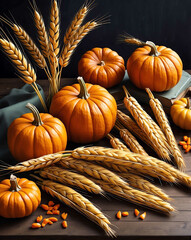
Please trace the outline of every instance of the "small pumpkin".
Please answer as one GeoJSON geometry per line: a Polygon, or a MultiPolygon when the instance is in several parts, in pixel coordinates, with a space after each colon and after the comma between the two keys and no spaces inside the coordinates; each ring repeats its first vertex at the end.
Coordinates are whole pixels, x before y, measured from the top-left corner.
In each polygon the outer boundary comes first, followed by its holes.
{"type": "Polygon", "coordinates": [[[143,89],[148,88],[152,91],[160,92],[168,90],[175,86],[179,81],[181,77],[182,73],[183,65],[181,60],[179,56],[176,52],[171,49],[164,46],[156,46],[153,42],[147,41],[144,46],[136,49],[129,58],[127,62],[127,71],[130,79],[137,88],[143,89]]]}
{"type": "Polygon", "coordinates": [[[7,218],[21,218],[30,215],[36,210],[39,205],[41,201],[41,193],[38,187],[34,182],[29,180],[25,178],[16,178],[16,176],[12,175],[11,174],[10,179],[6,179],[0,182],[0,216],[7,218]]]}
{"type": "Polygon", "coordinates": [[[182,98],[180,99],[175,101],[171,107],[170,112],[171,117],[174,123],[181,128],[187,130],[191,130],[191,108],[190,99],[188,98],[182,98]]]}
{"type": "Polygon", "coordinates": [[[84,81],[88,83],[97,84],[105,88],[109,88],[114,86],[120,83],[123,79],[125,72],[124,60],[120,55],[119,57],[118,53],[108,48],[94,48],[91,50],[86,52],[81,58],[78,64],[78,74],[83,77],[84,81]]]}
{"type": "Polygon", "coordinates": [[[98,85],[94,85],[87,83],[85,83],[82,77],[78,77],[79,84],[75,84],[71,86],[67,86],[63,88],[53,97],[50,108],[50,113],[54,116],[58,118],[65,124],[69,140],[70,140],[76,143],[89,143],[97,141],[101,139],[105,136],[110,132],[114,125],[116,120],[117,108],[116,102],[113,96],[104,88],[98,85]]]}
{"type": "Polygon", "coordinates": [[[25,106],[33,112],[24,114],[20,117],[14,120],[8,128],[7,141],[10,151],[14,158],[20,162],[30,159],[39,157],[44,155],[53,153],[65,150],[67,142],[67,135],[65,127],[63,123],[59,119],[55,118],[51,115],[46,113],[39,113],[36,107],[29,103],[25,106]]]}

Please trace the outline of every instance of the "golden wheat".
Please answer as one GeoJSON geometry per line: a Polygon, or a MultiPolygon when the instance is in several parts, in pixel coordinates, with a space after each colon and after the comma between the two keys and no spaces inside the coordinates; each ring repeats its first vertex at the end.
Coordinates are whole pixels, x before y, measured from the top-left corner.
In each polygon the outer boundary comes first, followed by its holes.
{"type": "Polygon", "coordinates": [[[162,105],[158,99],[154,98],[154,97],[151,91],[147,88],[146,90],[150,98],[150,99],[149,103],[157,121],[165,135],[169,144],[172,148],[173,150],[173,154],[172,152],[175,161],[179,169],[182,170],[186,167],[185,166],[184,160],[181,153],[171,128],[169,122],[163,109],[162,105]]]}
{"type": "Polygon", "coordinates": [[[111,193],[115,195],[123,198],[136,204],[145,206],[153,209],[158,210],[165,213],[169,213],[175,211],[175,209],[167,202],[158,197],[141,191],[134,189],[129,186],[120,186],[114,185],[110,183],[105,182],[101,180],[95,179],[91,179],[96,182],[95,183],[100,185],[102,189],[103,189],[107,192],[111,193]]]}
{"type": "Polygon", "coordinates": [[[36,183],[42,186],[40,187],[52,196],[58,198],[60,201],[73,208],[80,212],[96,223],[110,236],[115,236],[115,234],[113,230],[109,227],[110,221],[105,217],[101,211],[97,208],[86,198],[71,188],[55,182],[48,180],[40,180],[42,181],[36,183]]]}
{"type": "Polygon", "coordinates": [[[107,138],[109,138],[111,146],[116,149],[125,150],[123,151],[128,151],[129,152],[130,151],[121,140],[115,137],[110,134],[107,134],[107,138]]]}
{"type": "Polygon", "coordinates": [[[94,21],[90,21],[85,24],[86,25],[81,26],[77,32],[73,35],[69,42],[65,45],[64,50],[63,50],[59,59],[59,64],[60,62],[61,67],[65,67],[68,66],[71,57],[78,44],[79,44],[86,35],[96,27],[98,26],[98,23],[94,21]]]}
{"type": "Polygon", "coordinates": [[[57,181],[61,183],[68,184],[82,189],[92,193],[99,194],[103,194],[103,190],[97,185],[92,181],[86,177],[82,175],[59,167],[54,166],[51,166],[41,169],[39,173],[41,177],[51,179],[49,180],[57,181]]]}
{"type": "Polygon", "coordinates": [[[38,66],[43,69],[44,68],[46,67],[46,62],[44,56],[43,56],[38,48],[34,42],[31,38],[22,27],[15,24],[13,24],[12,28],[14,32],[18,38],[25,47],[29,52],[32,57],[38,66]]]}
{"type": "Polygon", "coordinates": [[[164,159],[169,161],[171,160],[169,150],[166,145],[165,141],[167,141],[161,135],[161,130],[159,132],[158,128],[160,129],[159,127],[156,127],[156,125],[158,126],[151,118],[142,108],[136,100],[136,99],[130,96],[126,88],[123,86],[126,96],[124,99],[124,103],[126,107],[129,111],[139,126],[145,133],[151,141],[153,148],[160,157],[164,159]]]}
{"type": "Polygon", "coordinates": [[[40,44],[43,56],[46,57],[50,56],[49,55],[49,40],[48,36],[44,22],[42,15],[36,10],[34,12],[34,19],[37,30],[38,36],[38,40],[40,44]]]}
{"type": "Polygon", "coordinates": [[[153,157],[149,156],[145,156],[140,154],[128,152],[122,150],[100,147],[89,147],[85,148],[81,147],[73,150],[72,155],[74,158],[82,159],[90,161],[97,161],[109,163],[112,167],[112,164],[123,166],[124,170],[126,167],[128,171],[131,168],[136,170],[141,173],[145,173],[145,175],[150,175],[150,176],[159,178],[165,181],[174,182],[179,182],[191,187],[191,177],[175,168],[169,164],[153,157]]]}
{"type": "Polygon", "coordinates": [[[79,172],[84,173],[95,178],[118,185],[126,185],[127,183],[121,178],[117,175],[111,171],[99,165],[88,162],[73,158],[74,157],[68,157],[58,162],[60,163],[57,163],[61,166],[65,168],[74,169],[78,171],[79,172]]]}
{"type": "Polygon", "coordinates": [[[133,187],[141,190],[148,193],[153,194],[159,197],[164,200],[170,200],[170,197],[159,188],[155,186],[155,185],[150,182],[146,180],[142,177],[135,174],[129,173],[130,172],[126,172],[122,173],[118,173],[118,175],[122,176],[124,178],[128,180],[129,185],[133,187]]]}

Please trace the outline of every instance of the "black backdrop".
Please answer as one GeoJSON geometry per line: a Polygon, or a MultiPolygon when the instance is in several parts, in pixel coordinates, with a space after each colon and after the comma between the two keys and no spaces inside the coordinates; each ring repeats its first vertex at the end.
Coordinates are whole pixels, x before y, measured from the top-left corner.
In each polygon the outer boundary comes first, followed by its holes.
{"type": "MultiPolygon", "coordinates": [[[[86,19],[89,20],[98,16],[110,15],[110,24],[104,25],[98,28],[85,37],[74,53],[69,66],[63,71],[63,77],[73,77],[77,76],[77,64],[82,54],[94,47],[108,47],[118,52],[123,57],[126,62],[135,47],[130,45],[122,44],[117,41],[118,35],[126,32],[144,41],[149,40],[154,42],[159,45],[164,45],[170,47],[178,53],[182,59],[184,65],[184,69],[191,69],[191,0],[95,0],[95,6],[86,19]]],[[[0,0],[0,14],[9,17],[12,15],[19,24],[21,24],[30,35],[36,42],[36,31],[33,23],[31,7],[28,0],[0,0]]],[[[66,29],[75,14],[84,2],[83,0],[60,0],[61,26],[62,37],[66,29]]],[[[0,54],[0,77],[15,77],[15,70],[1,51],[0,54]]],[[[51,0],[35,0],[42,14],[47,25],[48,25],[51,0]]],[[[37,69],[38,78],[45,78],[43,71],[37,69]]],[[[3,23],[1,28],[9,30],[9,34],[13,32],[3,23]]]]}

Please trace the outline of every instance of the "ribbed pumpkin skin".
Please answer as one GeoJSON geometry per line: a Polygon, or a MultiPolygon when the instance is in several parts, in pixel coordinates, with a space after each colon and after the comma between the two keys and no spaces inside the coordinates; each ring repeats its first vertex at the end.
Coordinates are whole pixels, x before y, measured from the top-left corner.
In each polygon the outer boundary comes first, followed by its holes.
{"type": "Polygon", "coordinates": [[[8,130],[7,140],[10,152],[17,161],[21,162],[30,159],[39,157],[44,155],[53,153],[65,150],[67,142],[67,135],[66,130],[64,124],[60,120],[55,118],[49,114],[41,113],[40,114],[41,119],[43,123],[42,125],[38,126],[33,125],[34,118],[32,113],[23,114],[20,118],[15,119],[9,127],[8,130]]]}
{"type": "Polygon", "coordinates": [[[186,98],[182,98],[179,100],[175,101],[171,107],[170,112],[171,117],[174,123],[181,128],[187,130],[191,130],[191,109],[186,108],[187,104],[187,100],[186,98]]]}
{"type": "Polygon", "coordinates": [[[88,51],[83,55],[78,64],[78,75],[83,77],[84,81],[88,83],[97,84],[105,88],[109,88],[114,86],[120,83],[123,79],[125,72],[124,60],[120,55],[119,57],[118,53],[108,48],[93,48],[92,50],[88,51]],[[101,66],[100,64],[102,60],[103,61],[105,65],[101,66]]]}
{"type": "Polygon", "coordinates": [[[3,180],[0,184],[0,216],[7,218],[19,218],[24,217],[30,215],[36,210],[39,205],[41,201],[41,193],[39,189],[35,183],[25,178],[21,178],[21,179],[17,178],[18,184],[21,188],[21,190],[13,192],[9,190],[11,186],[10,184],[10,180],[8,179],[3,180]]]}
{"type": "Polygon", "coordinates": [[[135,86],[141,89],[150,88],[151,91],[162,92],[170,89],[178,83],[181,77],[183,65],[181,60],[177,53],[170,49],[163,46],[157,46],[157,51],[161,54],[158,56],[150,56],[149,54],[151,50],[150,46],[146,46],[139,48],[137,48],[129,58],[127,62],[127,68],[128,74],[131,80],[135,86]]]}
{"type": "Polygon", "coordinates": [[[97,141],[101,139],[108,134],[113,127],[115,123],[116,119],[117,107],[116,102],[112,95],[108,93],[108,91],[102,87],[98,85],[94,85],[86,83],[86,87],[89,94],[89,99],[83,99],[78,97],[80,90],[80,84],[75,84],[71,86],[67,86],[62,89],[56,94],[54,96],[50,108],[50,113],[54,116],[58,118],[63,122],[66,127],[68,138],[71,141],[77,143],[89,143],[97,141]]]}

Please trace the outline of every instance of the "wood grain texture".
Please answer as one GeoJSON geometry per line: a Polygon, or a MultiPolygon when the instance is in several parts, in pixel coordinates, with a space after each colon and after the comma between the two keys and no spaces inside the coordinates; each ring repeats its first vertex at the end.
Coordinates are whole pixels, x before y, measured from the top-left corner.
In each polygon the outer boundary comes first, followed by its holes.
{"type": "MultiPolygon", "coordinates": [[[[143,207],[138,206],[118,198],[106,198],[85,193],[86,197],[102,210],[102,211],[109,219],[114,226],[113,228],[116,232],[119,240],[127,239],[146,240],[172,240],[187,240],[191,239],[191,190],[181,185],[171,185],[165,182],[155,181],[156,186],[161,187],[163,191],[173,198],[172,205],[176,208],[177,212],[171,216],[165,216],[157,212],[152,211],[143,207]],[[147,215],[146,220],[142,221],[134,216],[134,208],[138,208],[141,213],[146,211],[147,215]],[[120,220],[115,219],[115,214],[120,210],[129,212],[129,217],[124,217],[120,220]]],[[[46,212],[40,208],[39,208],[30,216],[20,219],[5,219],[0,217],[0,239],[33,240],[52,240],[56,238],[58,240],[62,239],[69,240],[85,240],[91,238],[91,240],[98,239],[100,240],[109,239],[101,229],[96,225],[77,212],[63,204],[61,206],[61,212],[68,212],[68,216],[67,220],[69,228],[63,229],[61,225],[62,218],[58,216],[58,222],[41,229],[31,229],[30,227],[37,217],[42,214],[46,218],[46,212]]],[[[0,79],[0,97],[6,95],[14,87],[20,87],[24,84],[18,79],[0,79]]],[[[170,121],[176,140],[180,141],[185,134],[191,136],[191,131],[182,130],[176,126],[170,121]]],[[[191,175],[191,153],[185,154],[181,149],[186,165],[186,170],[185,172],[191,175]]],[[[38,80],[37,82],[42,86],[46,94],[48,89],[48,84],[47,80],[38,80]]],[[[42,191],[42,203],[46,203],[53,198],[42,191]]],[[[100,145],[110,146],[108,139],[103,139],[95,145],[100,145]]],[[[149,153],[154,156],[154,152],[149,149],[149,147],[141,143],[147,151],[149,153]]],[[[78,146],[69,142],[67,149],[72,149],[78,146]]],[[[31,178],[27,172],[22,174],[18,174],[19,177],[24,177],[31,178]]],[[[70,81],[63,80],[62,85],[75,82],[74,80],[70,81]]],[[[148,106],[144,106],[148,113],[152,116],[152,112],[148,106]]],[[[122,104],[119,104],[119,109],[123,111],[127,112],[122,104]]],[[[113,135],[117,135],[115,131],[113,135]]]]}

